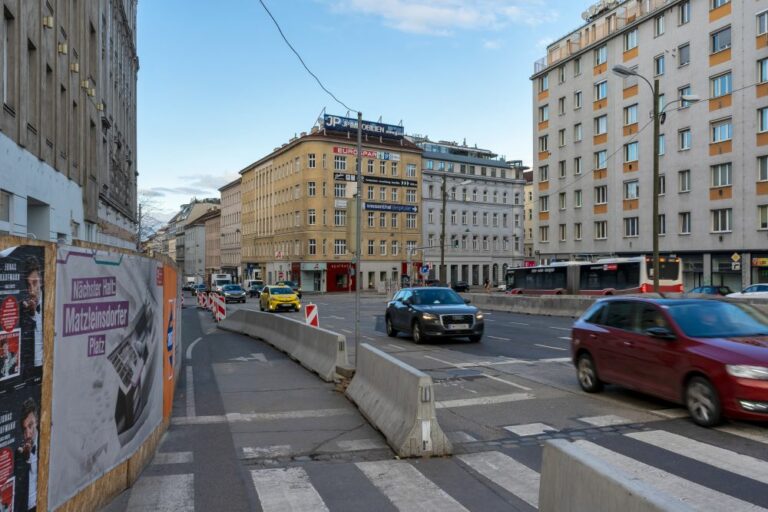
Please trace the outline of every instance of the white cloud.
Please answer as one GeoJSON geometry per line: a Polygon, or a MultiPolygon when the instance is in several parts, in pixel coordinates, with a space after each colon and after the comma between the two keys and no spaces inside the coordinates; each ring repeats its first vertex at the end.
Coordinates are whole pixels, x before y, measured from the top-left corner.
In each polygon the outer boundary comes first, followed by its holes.
{"type": "Polygon", "coordinates": [[[484,41],[483,46],[485,49],[494,50],[501,48],[502,44],[501,41],[497,40],[488,40],[484,41]]]}
{"type": "Polygon", "coordinates": [[[544,0],[334,0],[334,7],[341,12],[351,11],[382,18],[385,25],[404,32],[442,36],[446,36],[462,30],[499,30],[511,24],[537,25],[556,17],[556,12],[544,5],[544,0]]]}

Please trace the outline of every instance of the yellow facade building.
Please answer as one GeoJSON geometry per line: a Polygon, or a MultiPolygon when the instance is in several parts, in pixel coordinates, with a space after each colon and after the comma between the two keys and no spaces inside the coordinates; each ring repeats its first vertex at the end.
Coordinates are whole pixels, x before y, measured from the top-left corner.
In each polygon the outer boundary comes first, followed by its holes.
{"type": "MultiPolygon", "coordinates": [[[[356,178],[356,129],[351,129],[344,118],[325,116],[324,125],[293,139],[268,155],[242,170],[242,258],[246,279],[261,278],[270,284],[284,278],[299,282],[304,291],[343,291],[356,289],[354,273],[357,187],[356,178]]],[[[406,274],[407,251],[418,246],[423,235],[420,223],[421,173],[421,149],[397,132],[403,128],[364,122],[362,166],[363,181],[362,202],[362,252],[359,276],[363,289],[385,289],[400,281],[401,276],[406,274]]]]}

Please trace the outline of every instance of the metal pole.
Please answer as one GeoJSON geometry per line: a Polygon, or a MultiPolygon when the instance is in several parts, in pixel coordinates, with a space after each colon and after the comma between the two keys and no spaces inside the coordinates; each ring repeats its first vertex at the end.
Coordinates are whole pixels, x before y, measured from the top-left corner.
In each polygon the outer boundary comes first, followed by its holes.
{"type": "Polygon", "coordinates": [[[660,95],[659,88],[659,80],[655,78],[653,90],[653,121],[654,125],[653,136],[653,167],[652,206],[653,224],[652,222],[653,250],[653,284],[655,292],[661,294],[659,286],[659,225],[659,138],[660,134],[659,99],[660,95]]]}
{"type": "Polygon", "coordinates": [[[446,175],[444,170],[442,177],[442,204],[441,225],[440,248],[440,263],[439,278],[442,283],[448,283],[446,274],[445,261],[446,216],[447,200],[447,192],[446,175]]]}
{"type": "Polygon", "coordinates": [[[362,253],[361,244],[361,240],[362,188],[362,112],[358,112],[357,135],[357,157],[356,168],[357,190],[356,213],[356,260],[354,272],[355,282],[355,367],[357,367],[360,335],[360,289],[361,283],[359,277],[361,270],[361,257],[362,253]]]}

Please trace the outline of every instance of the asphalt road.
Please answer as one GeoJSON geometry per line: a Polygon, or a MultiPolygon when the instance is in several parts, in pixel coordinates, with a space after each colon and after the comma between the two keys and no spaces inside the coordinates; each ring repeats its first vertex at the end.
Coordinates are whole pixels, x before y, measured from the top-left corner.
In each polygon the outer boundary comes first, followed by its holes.
{"type": "MultiPolygon", "coordinates": [[[[172,425],[158,455],[131,492],[126,492],[111,505],[109,511],[220,510],[308,511],[321,510],[536,510],[542,443],[555,437],[579,442],[628,473],[679,498],[699,510],[768,510],[768,433],[762,425],[730,423],[712,431],[695,426],[679,406],[609,386],[603,394],[588,395],[580,391],[568,355],[570,319],[494,312],[487,317],[485,336],[481,343],[456,342],[416,345],[405,335],[390,339],[384,331],[383,317],[386,299],[380,295],[361,298],[360,341],[374,345],[433,376],[440,425],[454,443],[455,457],[428,460],[396,461],[382,439],[339,392],[261,341],[217,331],[206,314],[189,307],[184,314],[185,343],[197,341],[177,393],[172,425]],[[187,463],[169,464],[177,456],[187,463]]],[[[347,335],[350,352],[354,354],[354,296],[339,294],[304,298],[318,305],[321,326],[347,335]]],[[[255,300],[244,306],[257,309],[255,300]]]]}

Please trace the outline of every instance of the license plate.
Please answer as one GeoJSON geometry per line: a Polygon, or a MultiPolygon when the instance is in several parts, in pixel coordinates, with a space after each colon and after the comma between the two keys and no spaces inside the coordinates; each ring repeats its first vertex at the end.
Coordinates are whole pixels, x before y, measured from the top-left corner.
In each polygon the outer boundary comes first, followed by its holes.
{"type": "Polygon", "coordinates": [[[447,327],[451,330],[464,330],[469,329],[469,324],[451,324],[447,327]]]}

